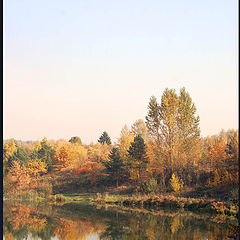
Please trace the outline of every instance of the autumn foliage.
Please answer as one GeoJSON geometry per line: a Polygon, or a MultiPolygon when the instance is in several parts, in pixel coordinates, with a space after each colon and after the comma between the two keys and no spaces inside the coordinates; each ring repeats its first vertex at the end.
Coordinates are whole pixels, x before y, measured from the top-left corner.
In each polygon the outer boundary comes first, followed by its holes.
{"type": "Polygon", "coordinates": [[[174,89],[165,89],[159,103],[156,97],[152,96],[149,102],[147,115],[145,121],[139,119],[129,128],[125,125],[122,129],[116,143],[112,144],[109,136],[105,131],[96,144],[92,143],[88,145],[82,143],[80,137],[72,137],[69,141],[62,139],[56,141],[43,138],[42,141],[28,142],[17,141],[12,139],[3,142],[3,186],[4,194],[12,195],[18,193],[34,192],[45,197],[53,193],[61,193],[69,191],[95,191],[109,187],[124,185],[130,185],[142,192],[150,182],[154,182],[154,191],[163,192],[188,188],[230,186],[235,188],[238,184],[238,160],[239,156],[238,141],[238,130],[221,131],[218,135],[210,136],[204,138],[200,137],[199,117],[196,113],[196,108],[188,92],[183,87],[178,95],[174,89]],[[177,183],[177,179],[185,184],[177,183]]]}

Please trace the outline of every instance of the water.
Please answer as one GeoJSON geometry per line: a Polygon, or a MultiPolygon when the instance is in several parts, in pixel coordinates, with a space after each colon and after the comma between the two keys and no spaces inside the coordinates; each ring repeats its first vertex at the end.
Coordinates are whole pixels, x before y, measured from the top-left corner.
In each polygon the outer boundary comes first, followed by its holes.
{"type": "Polygon", "coordinates": [[[20,240],[24,239],[63,240],[116,240],[120,239],[127,240],[157,240],[161,239],[165,240],[176,240],[190,239],[195,240],[199,239],[203,240],[218,239],[234,239],[229,237],[229,222],[224,218],[218,216],[197,214],[181,211],[165,211],[151,212],[137,209],[127,210],[118,208],[87,205],[73,203],[61,205],[54,205],[39,203],[29,203],[4,201],[3,216],[3,227],[4,239],[8,240],[15,239],[20,240]]]}

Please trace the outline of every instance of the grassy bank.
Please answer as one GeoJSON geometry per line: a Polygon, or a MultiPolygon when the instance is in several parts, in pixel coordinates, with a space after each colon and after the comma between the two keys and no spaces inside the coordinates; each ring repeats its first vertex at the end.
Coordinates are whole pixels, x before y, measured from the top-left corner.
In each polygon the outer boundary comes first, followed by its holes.
{"type": "Polygon", "coordinates": [[[127,195],[104,193],[71,193],[59,194],[51,195],[43,197],[33,193],[21,195],[4,196],[3,199],[6,200],[39,201],[45,201],[49,203],[56,204],[65,204],[71,202],[91,204],[111,205],[143,209],[147,209],[158,210],[167,209],[176,210],[181,209],[190,211],[194,212],[219,214],[233,217],[238,218],[239,210],[239,206],[238,201],[233,199],[225,201],[215,200],[217,199],[200,198],[182,197],[171,194],[135,194],[127,195]]]}
{"type": "Polygon", "coordinates": [[[103,194],[98,193],[95,197],[89,199],[91,202],[101,204],[113,204],[128,207],[142,208],[158,210],[165,208],[174,209],[183,209],[195,212],[201,212],[219,214],[236,217],[238,218],[239,207],[238,202],[233,200],[225,201],[220,201],[213,199],[196,198],[192,198],[176,197],[172,195],[155,195],[151,194],[147,195],[134,195],[130,196],[124,195],[112,195],[107,193],[103,194]]]}
{"type": "Polygon", "coordinates": [[[94,197],[93,196],[93,194],[83,193],[84,194],[74,193],[59,194],[44,196],[46,197],[38,195],[40,194],[34,193],[24,193],[24,194],[4,195],[3,196],[3,200],[20,201],[40,202],[57,203],[67,203],[71,202],[88,203],[90,198],[94,197]]]}

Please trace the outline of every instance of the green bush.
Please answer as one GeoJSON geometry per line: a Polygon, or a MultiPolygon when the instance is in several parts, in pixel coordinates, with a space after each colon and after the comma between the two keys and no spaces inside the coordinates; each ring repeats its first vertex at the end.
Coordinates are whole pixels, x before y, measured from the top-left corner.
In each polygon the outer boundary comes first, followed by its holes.
{"type": "Polygon", "coordinates": [[[146,182],[144,183],[143,188],[145,192],[150,193],[155,193],[157,191],[158,187],[157,180],[155,178],[151,178],[146,182]]]}
{"type": "Polygon", "coordinates": [[[62,202],[66,201],[66,197],[65,197],[61,194],[58,194],[54,195],[49,195],[47,199],[50,201],[55,202],[62,202]]]}

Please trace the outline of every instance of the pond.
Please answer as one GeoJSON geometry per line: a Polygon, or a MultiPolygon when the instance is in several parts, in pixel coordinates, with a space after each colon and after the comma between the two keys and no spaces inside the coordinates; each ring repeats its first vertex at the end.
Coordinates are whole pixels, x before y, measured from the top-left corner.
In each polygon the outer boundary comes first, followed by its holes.
{"type": "Polygon", "coordinates": [[[35,203],[3,201],[3,232],[5,240],[13,239],[22,240],[22,239],[65,240],[111,240],[118,240],[122,239],[127,240],[157,240],[161,239],[165,240],[177,239],[181,240],[190,239],[195,240],[200,239],[204,240],[217,239],[235,239],[228,237],[232,234],[229,231],[229,221],[225,218],[218,216],[198,214],[182,211],[167,211],[163,210],[155,212],[151,212],[143,209],[125,209],[116,207],[91,205],[75,203],[70,203],[59,205],[53,205],[45,203],[35,203]]]}

